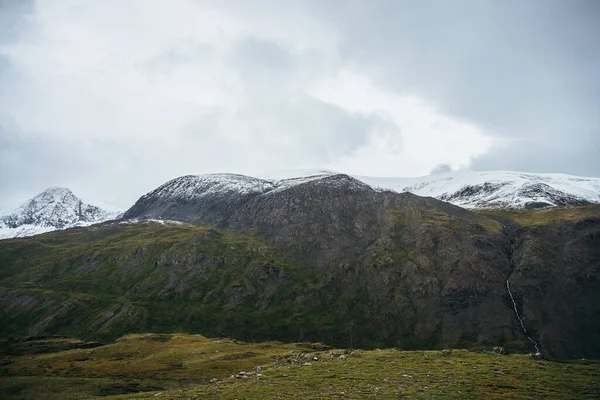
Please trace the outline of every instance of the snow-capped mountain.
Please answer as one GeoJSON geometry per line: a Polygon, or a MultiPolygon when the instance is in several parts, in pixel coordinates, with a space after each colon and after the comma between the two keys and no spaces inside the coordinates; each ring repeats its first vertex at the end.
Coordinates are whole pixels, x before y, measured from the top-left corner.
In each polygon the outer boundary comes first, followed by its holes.
{"type": "Polygon", "coordinates": [[[0,239],[28,236],[51,231],[77,226],[85,226],[116,218],[119,212],[114,210],[108,211],[93,205],[84,203],[68,189],[55,187],[47,189],[30,199],[10,214],[0,216],[0,239]]]}
{"type": "MultiPolygon", "coordinates": [[[[466,208],[524,208],[554,206],[573,206],[600,202],[600,178],[580,177],[562,174],[540,174],[503,171],[461,171],[415,178],[351,176],[374,189],[413,193],[420,196],[433,197],[466,208]]],[[[329,178],[340,173],[326,170],[287,170],[261,174],[257,177],[234,174],[189,175],[173,179],[142,197],[124,214],[123,218],[150,218],[164,215],[187,221],[210,221],[217,222],[225,210],[232,212],[255,196],[274,194],[313,181],[322,180],[333,186],[338,180],[329,178]],[[147,215],[139,210],[152,209],[152,213],[147,215]]],[[[50,188],[29,200],[11,214],[0,216],[0,239],[33,235],[54,230],[87,225],[117,218],[121,211],[103,209],[83,202],[66,188],[50,188]]]]}
{"type": "MultiPolygon", "coordinates": [[[[466,208],[525,208],[555,206],[573,206],[600,202],[600,179],[579,177],[560,174],[538,174],[502,171],[481,172],[462,171],[416,178],[407,178],[352,176],[356,183],[366,184],[363,189],[388,190],[399,192],[410,192],[420,196],[433,197],[466,208]]],[[[181,220],[193,222],[220,222],[224,216],[232,213],[253,198],[278,193],[312,181],[332,185],[346,180],[330,179],[336,176],[349,176],[326,170],[287,170],[261,174],[257,177],[234,174],[214,174],[181,176],[166,183],[142,197],[124,214],[124,218],[160,218],[181,220]]]]}
{"type": "MultiPolygon", "coordinates": [[[[180,220],[192,222],[206,222],[215,223],[221,221],[224,215],[228,215],[232,213],[254,197],[271,192],[283,186],[287,180],[278,181],[252,177],[236,174],[224,173],[220,174],[192,175],[179,177],[167,182],[156,189],[143,196],[124,214],[123,218],[159,218],[180,220]]],[[[297,179],[304,180],[307,178],[302,177],[297,179]]],[[[296,178],[289,179],[293,182],[296,178]]]]}
{"type": "MultiPolygon", "coordinates": [[[[506,171],[460,171],[415,178],[352,176],[374,188],[399,192],[409,192],[421,196],[433,197],[466,208],[526,208],[552,206],[572,206],[593,203],[600,203],[600,178],[581,177],[562,174],[541,174],[506,171]]],[[[318,179],[324,176],[337,173],[325,170],[289,170],[263,174],[262,177],[273,180],[276,186],[288,185],[308,179],[318,179]]]]}
{"type": "Polygon", "coordinates": [[[409,192],[422,196],[430,196],[466,208],[529,208],[551,206],[572,206],[593,203],[600,203],[600,178],[591,178],[574,176],[563,174],[540,174],[505,171],[461,171],[416,178],[388,178],[356,177],[372,186],[402,192],[409,192]]]}

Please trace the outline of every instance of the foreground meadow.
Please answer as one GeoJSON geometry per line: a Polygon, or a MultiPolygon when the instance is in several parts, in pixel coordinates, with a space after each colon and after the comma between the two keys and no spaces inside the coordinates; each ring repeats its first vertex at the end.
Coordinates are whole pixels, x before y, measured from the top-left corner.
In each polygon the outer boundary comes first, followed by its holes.
{"type": "Polygon", "coordinates": [[[159,398],[164,399],[237,399],[408,398],[568,399],[600,397],[600,362],[585,360],[562,362],[535,359],[526,355],[502,355],[489,352],[470,352],[465,350],[423,351],[330,349],[321,344],[307,343],[288,344],[275,342],[246,343],[228,339],[209,339],[199,335],[168,335],[142,334],[126,336],[112,344],[102,346],[66,338],[41,338],[34,340],[4,342],[0,359],[0,397],[4,399],[84,399],[88,398],[127,399],[159,398]]]}

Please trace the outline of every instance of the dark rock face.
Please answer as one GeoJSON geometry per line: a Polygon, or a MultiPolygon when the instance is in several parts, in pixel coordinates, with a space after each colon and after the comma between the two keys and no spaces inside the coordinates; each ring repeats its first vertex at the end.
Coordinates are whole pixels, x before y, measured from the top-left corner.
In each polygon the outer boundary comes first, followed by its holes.
{"type": "Polygon", "coordinates": [[[600,353],[600,262],[600,219],[587,219],[574,223],[561,223],[543,226],[519,228],[515,233],[514,261],[515,269],[511,277],[511,286],[516,297],[528,330],[538,339],[542,346],[542,353],[562,358],[599,357],[600,353]]]}

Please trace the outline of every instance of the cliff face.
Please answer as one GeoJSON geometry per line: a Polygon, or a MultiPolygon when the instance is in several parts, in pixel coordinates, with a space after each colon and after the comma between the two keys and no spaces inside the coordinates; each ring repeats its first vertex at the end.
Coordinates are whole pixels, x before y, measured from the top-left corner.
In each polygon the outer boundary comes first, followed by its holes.
{"type": "Polygon", "coordinates": [[[595,217],[569,222],[559,222],[547,225],[519,227],[515,230],[513,235],[513,250],[514,270],[510,280],[519,312],[523,315],[526,327],[534,338],[538,339],[545,352],[560,357],[599,357],[600,353],[599,333],[600,329],[600,231],[600,218],[595,217]]]}
{"type": "Polygon", "coordinates": [[[120,222],[58,232],[32,238],[0,242],[0,279],[3,320],[10,321],[1,328],[2,335],[56,333],[74,334],[97,338],[113,338],[130,331],[195,332],[212,335],[228,335],[245,339],[318,340],[342,346],[360,347],[393,346],[404,348],[459,347],[502,345],[527,352],[535,349],[529,335],[545,353],[559,357],[599,357],[598,336],[600,257],[600,207],[557,210],[549,220],[541,210],[485,216],[430,198],[377,190],[346,175],[331,175],[277,187],[254,185],[240,196],[204,187],[201,204],[210,204],[210,212],[198,212],[197,192],[190,188],[187,197],[155,195],[143,198],[125,215],[131,218],[178,218],[195,224],[214,223],[213,227],[166,222],[120,222]],[[508,279],[515,303],[507,290],[508,279]]]}

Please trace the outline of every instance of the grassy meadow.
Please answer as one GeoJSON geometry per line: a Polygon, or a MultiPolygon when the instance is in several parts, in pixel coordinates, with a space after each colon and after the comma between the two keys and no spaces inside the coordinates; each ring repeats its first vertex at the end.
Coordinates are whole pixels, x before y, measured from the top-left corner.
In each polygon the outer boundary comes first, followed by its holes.
{"type": "Polygon", "coordinates": [[[76,348],[80,342],[65,338],[42,338],[28,342],[10,341],[3,344],[0,359],[0,398],[7,399],[161,399],[321,399],[328,398],[351,399],[371,398],[390,399],[453,399],[571,399],[600,397],[600,362],[584,360],[565,362],[538,360],[523,354],[502,355],[490,352],[472,352],[464,350],[428,351],[403,351],[395,349],[369,350],[331,349],[319,343],[286,344],[277,342],[247,343],[228,339],[208,338],[199,335],[167,334],[137,334],[123,337],[111,344],[96,347],[63,350],[71,341],[76,348]]]}

